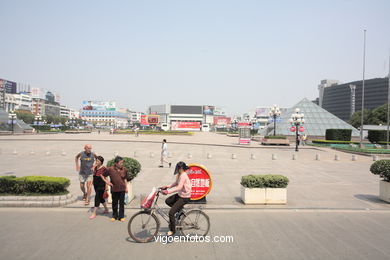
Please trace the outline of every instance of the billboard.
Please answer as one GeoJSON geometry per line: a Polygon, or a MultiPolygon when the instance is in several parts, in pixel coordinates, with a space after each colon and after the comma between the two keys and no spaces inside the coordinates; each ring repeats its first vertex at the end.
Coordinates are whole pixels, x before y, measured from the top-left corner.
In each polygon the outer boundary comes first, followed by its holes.
{"type": "Polygon", "coordinates": [[[269,113],[270,109],[268,108],[256,108],[256,117],[268,117],[269,115],[269,113]]]}
{"type": "Polygon", "coordinates": [[[199,121],[195,122],[171,122],[171,129],[173,130],[177,130],[194,131],[200,131],[201,126],[201,122],[197,122],[199,121]]]}
{"type": "Polygon", "coordinates": [[[116,111],[116,103],[111,101],[83,101],[82,104],[83,110],[90,110],[107,111],[116,111]]]}
{"type": "Polygon", "coordinates": [[[8,81],[9,80],[0,79],[0,85],[1,91],[3,91],[5,87],[5,92],[11,94],[16,94],[17,92],[17,84],[16,82],[8,81]]]}
{"type": "Polygon", "coordinates": [[[160,116],[158,115],[141,115],[141,119],[140,124],[143,126],[156,125],[160,123],[160,116]]]}
{"type": "Polygon", "coordinates": [[[214,108],[214,106],[210,106],[206,105],[204,106],[203,107],[203,114],[208,115],[214,115],[215,106],[214,108]]]}
{"type": "Polygon", "coordinates": [[[217,116],[215,117],[214,118],[214,125],[224,126],[228,126],[231,122],[231,118],[230,117],[222,116],[217,116]]]}
{"type": "Polygon", "coordinates": [[[171,114],[202,114],[203,108],[202,106],[196,106],[178,105],[172,105],[171,108],[171,114]]]}

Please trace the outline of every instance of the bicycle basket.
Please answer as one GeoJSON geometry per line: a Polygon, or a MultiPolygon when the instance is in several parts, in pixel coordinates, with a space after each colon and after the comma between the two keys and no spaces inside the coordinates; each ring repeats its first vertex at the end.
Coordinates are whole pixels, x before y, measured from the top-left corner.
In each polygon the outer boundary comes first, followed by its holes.
{"type": "Polygon", "coordinates": [[[157,192],[156,188],[153,188],[151,193],[146,197],[142,200],[141,204],[141,208],[145,209],[149,209],[152,205],[153,201],[156,196],[157,192]]]}

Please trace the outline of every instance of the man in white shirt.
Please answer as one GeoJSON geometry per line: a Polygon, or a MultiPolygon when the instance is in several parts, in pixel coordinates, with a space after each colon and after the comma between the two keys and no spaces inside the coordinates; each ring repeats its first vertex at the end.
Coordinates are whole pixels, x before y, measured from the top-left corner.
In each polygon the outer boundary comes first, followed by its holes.
{"type": "Polygon", "coordinates": [[[167,143],[166,139],[163,139],[162,145],[161,158],[161,164],[158,166],[161,168],[165,167],[163,166],[164,162],[167,163],[168,163],[169,167],[171,167],[171,163],[167,161],[168,154],[168,150],[167,143]]]}

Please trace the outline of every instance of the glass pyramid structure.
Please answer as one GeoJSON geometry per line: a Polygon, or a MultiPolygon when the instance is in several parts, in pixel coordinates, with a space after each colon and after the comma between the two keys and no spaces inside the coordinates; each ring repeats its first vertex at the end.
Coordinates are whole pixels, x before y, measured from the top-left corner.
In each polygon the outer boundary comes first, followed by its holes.
{"type": "MultiPolygon", "coordinates": [[[[276,135],[295,135],[295,133],[290,131],[291,125],[289,121],[296,108],[300,108],[300,113],[303,113],[305,122],[302,126],[304,127],[304,132],[301,133],[310,136],[325,136],[326,129],[352,129],[352,136],[359,136],[360,134],[358,130],[349,124],[312,102],[306,98],[305,98],[298,103],[281,114],[281,119],[276,121],[276,135]]],[[[274,125],[275,124],[271,123],[259,132],[262,135],[273,135],[274,125]]]]}

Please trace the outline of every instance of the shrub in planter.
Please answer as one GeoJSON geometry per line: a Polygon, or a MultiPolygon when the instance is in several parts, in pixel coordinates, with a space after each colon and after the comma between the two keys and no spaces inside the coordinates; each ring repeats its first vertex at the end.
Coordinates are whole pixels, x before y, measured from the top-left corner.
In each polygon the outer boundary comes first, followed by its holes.
{"type": "Polygon", "coordinates": [[[326,132],[326,140],[331,140],[346,141],[350,141],[351,139],[352,129],[327,129],[326,132]]]}
{"type": "Polygon", "coordinates": [[[286,188],[288,184],[289,180],[287,177],[280,175],[245,175],[247,176],[242,176],[241,181],[241,185],[245,187],[246,188],[286,188]]]}
{"type": "MultiPolygon", "coordinates": [[[[130,181],[135,178],[140,171],[141,169],[141,164],[136,160],[132,158],[128,157],[123,157],[124,161],[124,166],[128,171],[127,181],[130,181]]],[[[107,166],[110,167],[115,165],[114,160],[113,158],[112,160],[111,160],[107,162],[107,166]]]]}
{"type": "Polygon", "coordinates": [[[378,175],[385,181],[390,182],[390,160],[378,160],[371,165],[370,170],[373,174],[378,175]]]}
{"type": "Polygon", "coordinates": [[[70,184],[70,180],[66,178],[60,177],[36,176],[17,177],[13,176],[5,176],[0,178],[0,193],[21,194],[27,193],[50,194],[62,193],[67,191],[67,188],[70,184]]]}
{"type": "Polygon", "coordinates": [[[386,142],[387,136],[387,131],[385,130],[369,130],[368,133],[368,140],[372,143],[386,142]]]}

